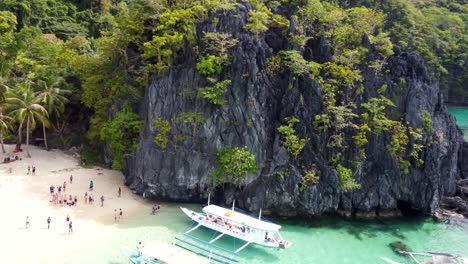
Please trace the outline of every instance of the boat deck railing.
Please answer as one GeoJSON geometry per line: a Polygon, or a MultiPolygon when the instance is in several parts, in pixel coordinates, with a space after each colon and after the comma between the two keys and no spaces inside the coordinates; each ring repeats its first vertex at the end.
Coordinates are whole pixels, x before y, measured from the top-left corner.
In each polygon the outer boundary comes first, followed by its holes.
{"type": "MultiPolygon", "coordinates": [[[[250,214],[247,212],[243,210],[238,208],[234,208],[234,211],[241,214],[257,219],[259,218],[255,216],[250,214]]],[[[273,222],[263,217],[260,217],[260,220],[267,223],[273,223],[273,222]]]]}

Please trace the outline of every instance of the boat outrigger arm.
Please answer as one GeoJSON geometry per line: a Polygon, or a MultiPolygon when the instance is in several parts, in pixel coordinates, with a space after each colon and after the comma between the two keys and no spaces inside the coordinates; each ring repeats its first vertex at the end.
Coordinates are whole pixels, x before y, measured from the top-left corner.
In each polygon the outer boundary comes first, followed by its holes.
{"type": "Polygon", "coordinates": [[[191,229],[185,232],[184,234],[188,234],[193,231],[197,229],[197,228],[201,226],[201,224],[199,224],[197,225],[191,229]]]}
{"type": "Polygon", "coordinates": [[[252,242],[248,242],[246,243],[235,251],[233,252],[238,253],[250,244],[252,242]]]}
{"type": "MultiPolygon", "coordinates": [[[[225,233],[221,233],[216,237],[208,242],[208,244],[212,244],[213,243],[217,240],[221,238],[221,237],[225,235],[225,233]]],[[[246,243],[236,250],[235,249],[234,253],[238,253],[248,246],[251,242],[248,242],[246,243]]],[[[195,230],[202,225],[200,224],[197,225],[191,229],[184,233],[186,235],[195,230]]]]}
{"type": "Polygon", "coordinates": [[[222,233],[215,238],[210,241],[209,240],[209,244],[211,244],[220,238],[224,235],[226,234],[224,233],[222,233]]]}

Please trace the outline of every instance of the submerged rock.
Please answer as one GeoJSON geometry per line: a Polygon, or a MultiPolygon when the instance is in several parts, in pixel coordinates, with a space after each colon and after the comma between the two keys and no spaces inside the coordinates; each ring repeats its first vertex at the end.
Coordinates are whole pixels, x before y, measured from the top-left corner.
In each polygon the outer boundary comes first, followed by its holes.
{"type": "MultiPolygon", "coordinates": [[[[248,10],[242,5],[233,11],[238,15],[220,16],[216,26],[207,22],[198,25],[197,31],[200,38],[207,31],[228,32],[240,41],[231,52],[232,63],[224,68],[220,80],[231,80],[232,84],[225,93],[226,105],[217,107],[196,96],[198,89],[207,85],[206,77],[200,75],[195,68],[196,59],[194,54],[187,53],[182,61],[165,73],[154,76],[145,94],[140,113],[144,126],[138,146],[126,159],[125,181],[135,192],[150,198],[189,202],[206,202],[211,181],[208,176],[214,169],[214,157],[217,148],[228,146],[246,146],[251,153],[255,154],[259,167],[258,174],[248,176],[245,186],[218,189],[212,192],[212,199],[219,203],[229,204],[235,199],[238,206],[251,211],[263,211],[285,216],[311,216],[331,212],[340,212],[347,216],[356,215],[369,218],[399,215],[399,205],[405,203],[414,209],[431,214],[439,205],[441,197],[453,195],[456,190],[456,182],[460,177],[460,160],[466,157],[461,153],[462,135],[453,117],[448,114],[437,84],[430,79],[423,62],[417,54],[402,53],[397,49],[383,72],[379,73],[370,68],[363,71],[364,91],[356,100],[356,105],[377,95],[377,90],[383,85],[387,85],[387,94],[397,94],[395,113],[414,126],[421,127],[421,111],[426,110],[432,118],[434,131],[434,143],[423,152],[424,165],[419,168],[412,167],[408,175],[401,175],[398,163],[387,151],[388,136],[376,135],[370,138],[366,151],[367,157],[366,165],[354,175],[362,188],[345,194],[339,190],[340,181],[337,171],[327,163],[331,156],[326,147],[328,138],[318,133],[313,126],[314,116],[322,112],[324,106],[321,88],[316,81],[306,76],[296,77],[290,74],[268,75],[266,68],[266,60],[280,49],[284,49],[289,41],[281,33],[270,29],[262,38],[244,31],[248,10]],[[298,158],[291,157],[281,145],[277,128],[288,116],[295,116],[301,120],[295,128],[300,135],[307,135],[310,140],[298,158]],[[170,121],[174,133],[182,133],[186,136],[182,141],[169,143],[165,152],[154,144],[155,131],[152,120],[158,118],[170,121]],[[300,191],[301,177],[312,164],[317,169],[320,179],[319,183],[300,191]],[[205,122],[196,127],[174,122],[182,113],[200,113],[206,118],[205,122]],[[359,212],[372,212],[365,215],[359,212]],[[401,80],[407,80],[403,86],[401,80]]],[[[323,37],[306,43],[305,57],[321,62],[328,61],[332,55],[330,46],[323,37]]],[[[344,154],[348,160],[353,160],[353,151],[344,154]]]]}
{"type": "Polygon", "coordinates": [[[405,255],[400,252],[402,251],[406,252],[410,252],[412,251],[406,244],[401,241],[394,241],[389,244],[389,246],[396,254],[405,255]]]}

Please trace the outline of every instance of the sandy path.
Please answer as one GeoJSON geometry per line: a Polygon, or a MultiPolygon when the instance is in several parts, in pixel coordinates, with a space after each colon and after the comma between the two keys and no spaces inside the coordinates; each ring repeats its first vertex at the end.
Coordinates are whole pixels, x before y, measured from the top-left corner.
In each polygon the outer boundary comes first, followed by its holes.
{"type": "MultiPolygon", "coordinates": [[[[92,247],[95,239],[102,232],[112,232],[112,227],[120,224],[114,222],[114,209],[123,208],[123,222],[142,211],[150,212],[151,204],[130,192],[123,184],[121,172],[98,168],[90,169],[79,167],[77,160],[61,151],[47,151],[34,147],[30,147],[32,158],[25,158],[25,153],[22,160],[0,165],[0,263],[44,263],[48,259],[54,259],[53,263],[66,263],[66,256],[76,254],[75,249],[83,248],[82,244],[87,243],[92,247]],[[78,205],[73,207],[48,204],[50,199],[49,188],[51,184],[57,186],[67,181],[66,195],[78,195],[78,205]],[[93,193],[95,200],[94,205],[84,204],[84,193],[88,191],[89,180],[94,180],[95,186],[93,193]],[[70,215],[74,228],[74,234],[69,235],[66,220],[66,214],[70,215]],[[27,165],[36,165],[36,176],[27,175],[27,165]],[[26,216],[30,216],[31,228],[25,229],[25,222],[26,216]],[[51,229],[48,231],[46,220],[48,216],[52,218],[51,229]],[[105,198],[104,207],[100,206],[99,198],[103,194],[105,198]],[[122,197],[117,197],[117,190],[120,185],[122,190],[122,197]],[[73,174],[73,184],[69,182],[69,174],[73,174]]],[[[6,146],[7,150],[12,150],[14,146],[6,146]]]]}

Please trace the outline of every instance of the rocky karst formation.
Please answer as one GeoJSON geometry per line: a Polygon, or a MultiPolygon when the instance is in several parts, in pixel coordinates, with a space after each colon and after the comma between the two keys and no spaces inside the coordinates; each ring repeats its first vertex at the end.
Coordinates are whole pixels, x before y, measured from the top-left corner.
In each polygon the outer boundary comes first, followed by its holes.
{"type": "MultiPolygon", "coordinates": [[[[127,157],[125,173],[127,184],[138,193],[146,197],[168,200],[190,202],[205,202],[210,188],[209,174],[213,171],[216,149],[225,146],[246,146],[251,153],[255,154],[259,167],[257,175],[250,175],[245,185],[235,187],[229,184],[212,191],[212,197],[220,203],[231,203],[235,198],[237,205],[250,211],[257,211],[261,208],[266,212],[287,216],[312,216],[332,212],[368,217],[396,215],[398,209],[412,208],[430,214],[438,207],[442,197],[454,195],[457,189],[456,183],[462,178],[461,168],[462,160],[465,156],[461,150],[463,139],[453,117],[448,114],[436,82],[431,80],[421,59],[417,54],[405,53],[395,47],[395,52],[381,73],[369,68],[362,71],[364,91],[355,101],[356,105],[378,95],[376,90],[386,84],[388,88],[385,94],[396,102],[395,114],[401,116],[414,127],[421,127],[421,110],[427,110],[431,115],[434,131],[434,143],[425,149],[422,155],[425,164],[418,168],[412,167],[408,175],[402,175],[396,161],[388,152],[386,146],[389,142],[388,135],[378,134],[371,136],[366,147],[367,160],[362,168],[354,172],[353,176],[361,185],[360,189],[346,193],[339,190],[340,181],[337,171],[329,165],[330,154],[326,147],[328,137],[317,132],[313,125],[314,116],[323,111],[324,101],[321,88],[317,81],[305,76],[295,77],[289,73],[275,75],[267,74],[266,59],[291,45],[281,32],[273,29],[260,36],[256,36],[244,30],[248,11],[246,6],[240,5],[233,13],[217,15],[219,20],[216,24],[205,22],[197,25],[198,36],[201,40],[203,32],[223,32],[231,34],[240,41],[230,52],[232,63],[223,69],[220,79],[229,79],[232,83],[224,96],[227,102],[223,107],[215,107],[202,98],[197,97],[197,89],[207,85],[207,80],[195,69],[196,55],[187,51],[167,73],[154,76],[145,94],[140,110],[144,126],[138,147],[127,157]],[[155,131],[152,120],[158,118],[175,121],[181,113],[189,112],[203,113],[207,120],[197,127],[172,121],[172,135],[183,133],[186,137],[182,141],[170,144],[164,152],[154,143],[155,131]],[[294,116],[302,121],[294,126],[298,134],[311,138],[297,158],[291,156],[281,144],[277,129],[288,116],[294,116]],[[317,170],[320,177],[319,183],[300,191],[301,176],[312,166],[317,170]],[[406,85],[400,85],[403,78],[406,85]]],[[[304,59],[320,62],[327,62],[332,55],[330,46],[325,38],[318,38],[307,42],[303,52],[304,59]]],[[[346,142],[351,145],[345,153],[345,159],[353,159],[353,142],[346,142]]],[[[373,47],[364,35],[362,44],[370,50],[371,60],[373,47]]]]}

